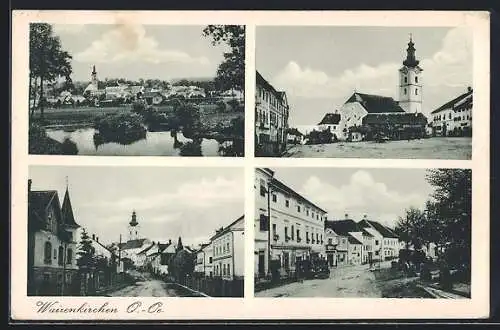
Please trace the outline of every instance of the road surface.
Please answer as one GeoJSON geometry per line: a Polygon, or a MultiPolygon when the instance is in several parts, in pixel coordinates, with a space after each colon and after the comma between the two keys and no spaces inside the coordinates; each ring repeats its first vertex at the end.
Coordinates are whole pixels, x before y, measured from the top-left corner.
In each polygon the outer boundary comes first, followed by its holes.
{"type": "Polygon", "coordinates": [[[107,296],[128,297],[167,297],[180,296],[180,291],[176,289],[175,285],[170,285],[161,280],[152,279],[149,275],[145,274],[144,277],[140,278],[136,283],[117,291],[113,292],[107,294],[107,296]]]}
{"type": "Polygon", "coordinates": [[[354,142],[341,142],[329,144],[309,145],[299,145],[293,146],[285,153],[284,157],[339,158],[380,158],[403,159],[461,159],[466,160],[471,159],[472,151],[472,139],[465,137],[436,137],[427,139],[413,140],[390,141],[385,143],[377,143],[372,141],[354,142]]]}
{"type": "Polygon", "coordinates": [[[256,297],[376,297],[382,297],[382,293],[378,288],[376,284],[376,280],[372,272],[368,270],[369,265],[358,265],[354,266],[346,266],[330,270],[330,278],[326,279],[321,279],[305,280],[302,282],[296,282],[282,286],[262,291],[256,293],[256,297]]]}

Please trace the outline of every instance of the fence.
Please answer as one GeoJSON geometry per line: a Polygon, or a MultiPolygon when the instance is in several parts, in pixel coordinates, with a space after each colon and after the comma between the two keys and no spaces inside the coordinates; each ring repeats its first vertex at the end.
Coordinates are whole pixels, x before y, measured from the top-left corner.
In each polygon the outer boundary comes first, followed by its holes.
{"type": "Polygon", "coordinates": [[[210,296],[215,297],[243,297],[244,293],[244,281],[241,277],[241,279],[226,280],[218,277],[208,278],[210,277],[190,277],[185,280],[184,285],[194,290],[202,292],[210,296]]]}

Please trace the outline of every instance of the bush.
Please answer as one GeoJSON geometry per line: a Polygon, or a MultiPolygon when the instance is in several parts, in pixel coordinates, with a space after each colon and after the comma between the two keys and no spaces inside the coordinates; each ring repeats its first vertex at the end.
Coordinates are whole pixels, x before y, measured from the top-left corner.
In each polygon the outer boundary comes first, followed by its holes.
{"type": "Polygon", "coordinates": [[[220,112],[225,112],[227,107],[226,103],[222,101],[218,101],[216,104],[217,108],[217,112],[222,113],[220,112]]]}
{"type": "Polygon", "coordinates": [[[146,109],[146,104],[143,102],[139,100],[140,101],[135,101],[132,105],[132,112],[137,113],[141,113],[145,111],[146,109]]]}
{"type": "Polygon", "coordinates": [[[65,155],[74,155],[78,154],[78,149],[76,143],[75,143],[68,138],[67,139],[66,137],[61,146],[62,153],[65,155]]]}

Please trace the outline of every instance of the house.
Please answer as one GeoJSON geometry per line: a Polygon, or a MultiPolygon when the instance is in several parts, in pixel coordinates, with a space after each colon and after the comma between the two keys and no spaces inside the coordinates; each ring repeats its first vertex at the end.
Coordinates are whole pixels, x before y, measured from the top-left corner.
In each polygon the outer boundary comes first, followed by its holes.
{"type": "Polygon", "coordinates": [[[277,91],[257,70],[256,74],[255,117],[255,142],[258,147],[255,152],[265,155],[274,155],[282,153],[286,148],[289,111],[289,105],[285,91],[277,91]]]}
{"type": "Polygon", "coordinates": [[[303,144],[304,138],[304,134],[303,134],[296,128],[289,128],[287,131],[287,143],[292,144],[303,144]]]}
{"type": "Polygon", "coordinates": [[[373,249],[374,251],[373,260],[383,261],[384,260],[389,260],[395,258],[399,256],[400,244],[398,236],[389,228],[375,221],[369,220],[365,217],[364,219],[359,222],[359,225],[370,233],[374,236],[374,244],[373,249]]]}
{"type": "Polygon", "coordinates": [[[145,260],[145,256],[139,256],[138,254],[146,248],[150,246],[152,242],[146,238],[137,239],[129,240],[124,243],[122,243],[120,247],[122,256],[130,259],[135,267],[139,268],[144,266],[145,260]]]}
{"type": "Polygon", "coordinates": [[[220,277],[226,280],[243,279],[244,275],[244,216],[241,216],[226,227],[222,227],[216,231],[215,235],[210,238],[210,243],[213,247],[213,273],[215,277],[220,277]]]}
{"type": "Polygon", "coordinates": [[[213,247],[211,243],[204,243],[206,244],[201,244],[200,248],[197,252],[196,264],[195,267],[195,272],[203,276],[208,277],[213,277],[213,247]]]}
{"type": "Polygon", "coordinates": [[[328,130],[329,131],[333,134],[332,139],[332,141],[337,141],[342,135],[342,131],[339,124],[341,119],[341,115],[338,113],[327,113],[323,118],[318,125],[318,129],[322,131],[328,130]]]}
{"type": "Polygon", "coordinates": [[[361,264],[362,258],[363,243],[357,239],[351,234],[348,234],[347,239],[348,237],[348,259],[349,263],[353,265],[357,265],[361,264]]]}
{"type": "Polygon", "coordinates": [[[284,276],[293,276],[297,261],[309,259],[321,259],[326,258],[324,242],[324,223],[326,216],[326,211],[305,197],[274,177],[274,171],[266,168],[256,168],[255,173],[255,219],[254,223],[255,231],[255,277],[262,278],[268,275],[270,259],[280,265],[279,271],[284,276]]]}
{"type": "Polygon", "coordinates": [[[473,95],[473,91],[471,87],[468,87],[467,91],[436,109],[431,112],[432,125],[433,136],[472,136],[472,117],[473,95]]]}
{"type": "Polygon", "coordinates": [[[75,220],[67,186],[61,208],[58,192],[54,190],[31,191],[32,180],[28,180],[28,233],[27,288],[28,296],[55,295],[65,295],[78,293],[79,288],[77,278],[78,267],[76,261],[77,242],[76,231],[80,226],[75,220]]]}
{"type": "Polygon", "coordinates": [[[160,105],[165,99],[164,95],[160,92],[158,91],[154,92],[152,91],[148,91],[143,94],[143,97],[146,101],[148,105],[160,105]]]}
{"type": "Polygon", "coordinates": [[[422,138],[426,136],[427,132],[426,128],[428,124],[426,115],[419,113],[393,113],[389,114],[369,113],[362,120],[363,127],[369,131],[364,133],[370,141],[372,139],[378,134],[382,134],[391,139],[398,140],[412,138],[422,138]]]}

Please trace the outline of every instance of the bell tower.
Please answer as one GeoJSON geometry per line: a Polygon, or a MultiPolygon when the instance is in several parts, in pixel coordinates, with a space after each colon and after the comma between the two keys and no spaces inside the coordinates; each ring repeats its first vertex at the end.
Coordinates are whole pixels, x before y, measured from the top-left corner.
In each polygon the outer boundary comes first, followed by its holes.
{"type": "Polygon", "coordinates": [[[135,210],[132,213],[131,220],[130,220],[128,229],[129,235],[129,240],[134,240],[139,238],[139,229],[140,229],[135,210]]]}
{"type": "Polygon", "coordinates": [[[91,84],[94,85],[96,90],[98,89],[98,82],[97,73],[95,67],[95,65],[93,65],[93,69],[91,75],[91,84]]]}
{"type": "Polygon", "coordinates": [[[422,113],[422,88],[421,73],[423,70],[419,65],[419,60],[416,59],[414,45],[411,34],[407,50],[407,58],[403,61],[403,65],[399,70],[400,81],[399,86],[399,105],[408,113],[422,113]]]}

